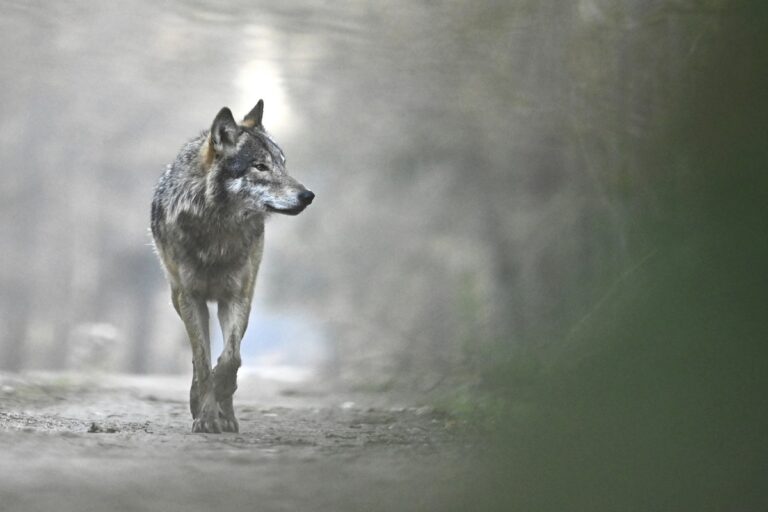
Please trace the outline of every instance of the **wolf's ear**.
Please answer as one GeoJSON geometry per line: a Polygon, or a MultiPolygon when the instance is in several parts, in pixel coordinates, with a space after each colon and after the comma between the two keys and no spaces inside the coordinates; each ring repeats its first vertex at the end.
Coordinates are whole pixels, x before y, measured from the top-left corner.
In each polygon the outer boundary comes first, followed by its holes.
{"type": "Polygon", "coordinates": [[[239,128],[234,119],[232,113],[229,108],[225,107],[219,111],[212,124],[211,131],[211,141],[215,152],[220,154],[232,148],[236,144],[239,128]]]}
{"type": "Polygon", "coordinates": [[[241,124],[245,127],[249,128],[258,127],[262,127],[262,122],[264,103],[261,98],[257,103],[255,107],[245,116],[241,124]]]}

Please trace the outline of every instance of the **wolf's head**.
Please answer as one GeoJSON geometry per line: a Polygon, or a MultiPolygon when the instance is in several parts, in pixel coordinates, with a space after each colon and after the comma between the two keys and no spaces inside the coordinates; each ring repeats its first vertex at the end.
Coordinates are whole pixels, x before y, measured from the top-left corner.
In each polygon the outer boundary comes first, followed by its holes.
{"type": "Polygon", "coordinates": [[[274,212],[296,216],[314,200],[314,193],[286,173],[286,159],[282,150],[267,134],[262,124],[264,102],[260,100],[240,124],[236,123],[229,108],[222,108],[213,121],[209,135],[202,148],[202,159],[208,170],[208,193],[215,201],[225,201],[254,213],[274,212]]]}

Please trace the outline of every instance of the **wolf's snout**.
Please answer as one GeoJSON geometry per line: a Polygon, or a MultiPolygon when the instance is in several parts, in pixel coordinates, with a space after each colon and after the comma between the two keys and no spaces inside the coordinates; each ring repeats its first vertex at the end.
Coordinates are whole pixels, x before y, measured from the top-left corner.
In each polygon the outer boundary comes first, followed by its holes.
{"type": "Polygon", "coordinates": [[[312,191],[308,190],[305,190],[300,193],[299,192],[298,198],[301,203],[306,206],[307,205],[311,204],[315,197],[315,195],[312,191]]]}

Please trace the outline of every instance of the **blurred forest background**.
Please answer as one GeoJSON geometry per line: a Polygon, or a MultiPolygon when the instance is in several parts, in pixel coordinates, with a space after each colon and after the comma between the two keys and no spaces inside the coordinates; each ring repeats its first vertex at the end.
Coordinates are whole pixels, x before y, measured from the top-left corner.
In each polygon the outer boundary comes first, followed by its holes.
{"type": "Polygon", "coordinates": [[[258,334],[300,324],[320,350],[293,338],[279,361],[290,363],[310,350],[314,374],[344,386],[438,394],[447,408],[499,442],[472,490],[505,478],[507,492],[482,493],[489,506],[515,504],[525,510],[764,510],[768,467],[766,433],[768,258],[767,4],[759,2],[716,0],[608,0],[472,2],[281,3],[142,1],[121,3],[2,1],[0,150],[4,159],[0,225],[0,365],[5,370],[82,368],[84,358],[117,372],[188,372],[188,348],[147,233],[150,197],[156,180],[185,140],[208,126],[219,107],[227,105],[242,116],[262,96],[266,103],[265,124],[288,155],[288,170],[317,193],[317,202],[298,218],[274,218],[268,223],[266,253],[259,280],[252,344],[270,343],[258,334]]]}

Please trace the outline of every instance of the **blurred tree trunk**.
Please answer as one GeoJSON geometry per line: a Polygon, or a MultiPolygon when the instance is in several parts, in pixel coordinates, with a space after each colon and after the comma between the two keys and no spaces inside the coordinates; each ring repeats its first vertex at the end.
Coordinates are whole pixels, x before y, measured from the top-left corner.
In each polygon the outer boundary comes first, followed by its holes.
{"type": "Polygon", "coordinates": [[[19,371],[24,367],[26,338],[30,320],[29,309],[30,300],[28,288],[24,285],[15,287],[15,291],[11,297],[4,297],[4,315],[6,319],[2,339],[2,355],[0,361],[0,369],[8,371],[19,371]]]}

